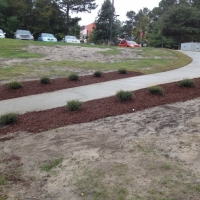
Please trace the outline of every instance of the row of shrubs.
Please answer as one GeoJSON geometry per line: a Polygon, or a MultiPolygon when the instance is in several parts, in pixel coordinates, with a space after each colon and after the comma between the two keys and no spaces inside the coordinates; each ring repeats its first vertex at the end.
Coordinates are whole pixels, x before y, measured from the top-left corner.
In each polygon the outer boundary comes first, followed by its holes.
{"type": "MultiPolygon", "coordinates": [[[[0,125],[6,125],[15,123],[17,121],[18,115],[17,113],[8,113],[6,114],[1,116],[0,119],[0,125]]],[[[134,99],[135,96],[133,92],[120,90],[116,93],[116,97],[120,100],[118,101],[124,102],[129,100],[134,99]]],[[[70,100],[72,101],[68,101],[66,106],[69,111],[75,111],[80,109],[83,104],[81,101],[77,100],[70,100]]],[[[164,94],[164,90],[162,87],[158,86],[153,86],[148,88],[149,92],[154,95],[162,95],[164,94]]],[[[194,87],[195,85],[194,81],[190,79],[184,79],[180,81],[179,81],[178,85],[181,87],[194,87]]]]}
{"type": "MultiPolygon", "coordinates": [[[[11,89],[18,89],[22,88],[23,84],[22,86],[22,83],[15,81],[14,82],[10,82],[8,85],[8,88],[11,89]]],[[[68,78],[70,81],[74,81],[79,80],[79,75],[76,73],[71,73],[68,77],[68,78]]],[[[41,76],[40,83],[43,84],[49,84],[51,81],[49,77],[45,76],[43,76],[42,78],[41,76]]],[[[97,77],[101,77],[103,74],[103,72],[99,71],[95,71],[93,75],[93,76],[97,77]]],[[[122,74],[126,74],[127,72],[127,70],[122,68],[123,69],[119,69],[118,72],[118,73],[122,74]]]]}

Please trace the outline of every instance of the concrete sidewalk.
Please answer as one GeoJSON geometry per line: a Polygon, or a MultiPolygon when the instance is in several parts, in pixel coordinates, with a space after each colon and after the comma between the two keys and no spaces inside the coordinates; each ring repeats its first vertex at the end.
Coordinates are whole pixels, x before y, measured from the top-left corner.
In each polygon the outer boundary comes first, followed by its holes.
{"type": "Polygon", "coordinates": [[[61,90],[53,92],[34,95],[12,99],[0,101],[0,115],[4,114],[8,112],[15,112],[22,113],[49,109],[64,106],[68,100],[72,100],[77,99],[84,102],[90,100],[102,98],[110,96],[115,95],[117,91],[122,90],[127,90],[132,91],[144,88],[155,85],[161,84],[178,81],[184,78],[195,78],[200,77],[200,52],[194,52],[184,51],[184,53],[192,58],[194,60],[190,64],[181,68],[175,70],[159,73],[148,75],[143,75],[141,76],[122,79],[100,83],[84,86],[73,88],[61,90]]]}

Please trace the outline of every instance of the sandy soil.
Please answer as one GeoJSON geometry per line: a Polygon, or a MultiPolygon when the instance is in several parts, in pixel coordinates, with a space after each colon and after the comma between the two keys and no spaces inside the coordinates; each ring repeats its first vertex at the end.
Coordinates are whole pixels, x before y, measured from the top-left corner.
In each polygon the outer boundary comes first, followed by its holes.
{"type": "MultiPolygon", "coordinates": [[[[0,199],[19,200],[136,200],[200,200],[200,137],[199,133],[200,129],[200,99],[195,99],[186,102],[164,105],[128,114],[100,119],[96,121],[68,126],[35,134],[21,131],[16,133],[11,132],[6,135],[0,135],[0,199]]],[[[35,125],[30,123],[30,127],[35,125]]],[[[62,59],[63,54],[59,59],[62,59]]]]}
{"type": "Polygon", "coordinates": [[[200,99],[190,101],[157,107],[140,112],[102,119],[92,122],[69,126],[37,134],[25,133],[12,134],[6,135],[13,139],[2,142],[0,142],[1,176],[7,172],[11,175],[3,187],[4,194],[8,195],[9,199],[67,199],[71,200],[88,199],[94,199],[96,192],[99,191],[99,197],[98,199],[119,199],[120,191],[124,191],[122,199],[160,199],[166,197],[177,200],[188,199],[196,200],[200,199],[200,194],[198,188],[200,182],[199,178],[200,172],[200,156],[199,152],[200,148],[199,123],[200,99]],[[47,161],[58,159],[62,159],[61,164],[50,171],[46,172],[41,170],[41,166],[47,161]],[[101,194],[105,194],[105,198],[101,194]]]}
{"type": "MultiPolygon", "coordinates": [[[[138,48],[139,49],[121,48],[117,48],[120,50],[120,54],[114,55],[116,54],[107,54],[107,55],[100,53],[106,51],[113,50],[109,48],[105,49],[95,48],[96,47],[90,48],[86,47],[74,46],[67,46],[57,45],[52,47],[46,46],[40,46],[30,45],[23,49],[31,53],[38,53],[44,55],[44,57],[42,58],[36,58],[28,59],[28,62],[36,61],[43,62],[55,61],[66,60],[73,60],[81,62],[90,61],[98,62],[103,63],[111,63],[116,62],[127,59],[139,58],[143,58],[135,53],[137,51],[142,51],[138,48]]],[[[27,62],[27,59],[12,59],[6,60],[2,59],[1,62],[6,65],[10,66],[17,63],[27,62]]]]}

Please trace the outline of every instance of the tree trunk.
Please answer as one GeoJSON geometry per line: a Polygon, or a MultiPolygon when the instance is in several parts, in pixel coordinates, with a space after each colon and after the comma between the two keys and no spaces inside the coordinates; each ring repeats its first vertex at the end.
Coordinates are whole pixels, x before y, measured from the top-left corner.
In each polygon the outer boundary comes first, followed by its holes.
{"type": "Polygon", "coordinates": [[[67,17],[67,27],[66,34],[68,34],[69,28],[69,6],[67,4],[67,9],[66,13],[67,17]]]}

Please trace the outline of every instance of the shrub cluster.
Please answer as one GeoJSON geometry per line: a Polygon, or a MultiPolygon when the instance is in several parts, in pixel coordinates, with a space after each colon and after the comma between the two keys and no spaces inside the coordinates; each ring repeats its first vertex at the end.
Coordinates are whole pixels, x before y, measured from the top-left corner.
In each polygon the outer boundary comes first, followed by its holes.
{"type": "Polygon", "coordinates": [[[118,73],[122,74],[126,74],[127,72],[128,71],[124,68],[122,68],[118,70],[118,73]]]}
{"type": "Polygon", "coordinates": [[[195,84],[194,80],[190,79],[184,79],[178,82],[180,83],[178,84],[180,88],[181,87],[194,87],[195,85],[195,84]]]}
{"type": "Polygon", "coordinates": [[[100,71],[96,71],[96,73],[95,71],[93,75],[96,77],[101,77],[103,73],[100,71]]]}
{"type": "Polygon", "coordinates": [[[12,81],[14,82],[10,82],[8,85],[8,88],[11,89],[17,89],[22,88],[22,83],[16,81],[12,81]]]}
{"type": "Polygon", "coordinates": [[[18,118],[18,114],[16,113],[9,113],[2,115],[0,118],[0,125],[7,125],[12,124],[16,122],[18,118]]]}
{"type": "Polygon", "coordinates": [[[148,89],[151,94],[158,95],[163,95],[164,91],[162,87],[158,86],[151,86],[153,87],[149,87],[148,89]]]}
{"type": "Polygon", "coordinates": [[[128,91],[125,91],[121,90],[117,92],[116,96],[119,100],[125,102],[123,101],[127,101],[130,100],[134,98],[134,94],[132,92],[128,91]]]}
{"type": "Polygon", "coordinates": [[[71,111],[75,111],[80,109],[83,103],[81,101],[77,100],[70,100],[72,101],[68,101],[67,104],[67,109],[71,111]]]}
{"type": "Polygon", "coordinates": [[[46,76],[44,76],[40,78],[40,83],[43,84],[49,84],[50,82],[50,78],[46,76]]]}
{"type": "Polygon", "coordinates": [[[78,80],[79,79],[79,75],[75,73],[72,73],[68,76],[69,80],[74,81],[78,80]]]}

